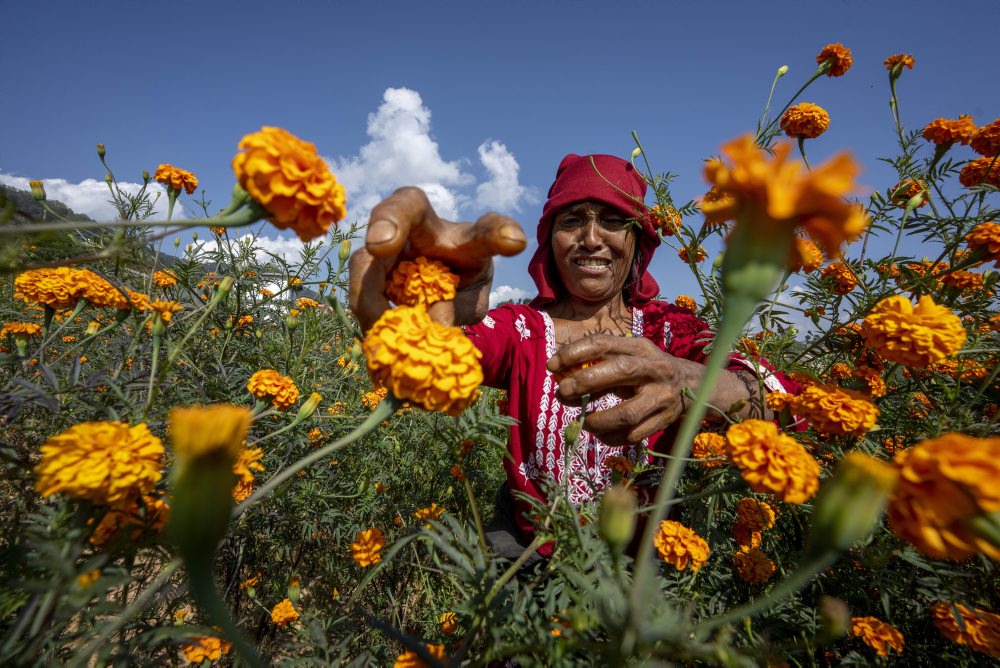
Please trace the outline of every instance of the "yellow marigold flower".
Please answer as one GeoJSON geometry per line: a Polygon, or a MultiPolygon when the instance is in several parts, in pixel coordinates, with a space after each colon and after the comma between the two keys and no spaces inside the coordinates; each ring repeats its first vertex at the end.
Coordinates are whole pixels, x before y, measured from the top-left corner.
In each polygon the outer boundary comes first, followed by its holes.
{"type": "Polygon", "coordinates": [[[661,557],[680,571],[690,567],[693,572],[697,572],[707,561],[710,553],[710,549],[706,541],[689,528],[675,521],[669,520],[663,520],[660,525],[659,530],[654,538],[654,543],[661,557]]]}
{"type": "Polygon", "coordinates": [[[381,550],[385,547],[386,541],[384,536],[380,529],[376,528],[361,531],[356,534],[355,540],[350,546],[353,560],[364,568],[379,563],[381,559],[381,550]]]}
{"type": "Polygon", "coordinates": [[[179,191],[183,190],[188,194],[192,194],[198,186],[198,180],[192,172],[175,167],[169,164],[160,164],[154,175],[154,179],[168,188],[179,191]]]}
{"type": "Polygon", "coordinates": [[[282,375],[274,369],[262,369],[252,375],[247,385],[247,390],[257,398],[261,400],[267,401],[280,410],[286,410],[297,402],[299,395],[299,391],[292,378],[282,375]]]}
{"type": "Polygon", "coordinates": [[[1000,268],[1000,223],[989,221],[975,226],[965,237],[969,248],[973,253],[983,257],[984,261],[993,261],[995,267],[1000,268]]]}
{"type": "Polygon", "coordinates": [[[148,310],[158,313],[164,322],[170,322],[173,314],[181,311],[184,307],[177,301],[158,300],[154,300],[149,303],[148,310]]]}
{"type": "Polygon", "coordinates": [[[697,312],[697,304],[695,300],[689,296],[685,295],[679,295],[675,300],[675,305],[679,307],[693,312],[697,312]]]}
{"type": "Polygon", "coordinates": [[[798,237],[796,237],[790,252],[788,262],[788,267],[792,272],[797,272],[801,271],[808,274],[820,267],[823,260],[823,256],[822,252],[816,244],[809,240],[798,237]]]}
{"type": "Polygon", "coordinates": [[[895,54],[888,57],[883,64],[887,70],[892,71],[898,64],[900,68],[905,67],[912,70],[915,64],[914,57],[910,54],[895,54]]]}
{"type": "Polygon", "coordinates": [[[849,70],[853,63],[853,57],[850,50],[839,43],[827,44],[816,57],[816,61],[821,67],[825,63],[829,62],[830,66],[826,73],[828,77],[838,77],[843,75],[849,70]]]}
{"type": "Polygon", "coordinates": [[[418,519],[429,520],[437,520],[446,512],[444,508],[437,505],[435,501],[430,506],[419,509],[413,513],[413,516],[418,519]]]}
{"type": "Polygon", "coordinates": [[[101,505],[123,506],[152,490],[162,477],[164,449],[161,441],[151,433],[144,422],[134,426],[119,422],[88,422],[75,425],[48,440],[41,448],[41,460],[35,468],[37,490],[43,498],[59,493],[101,505]]]}
{"type": "Polygon", "coordinates": [[[274,292],[270,290],[266,289],[261,289],[259,292],[260,295],[266,299],[270,298],[274,296],[274,292]]]}
{"type": "Polygon", "coordinates": [[[841,262],[833,262],[822,270],[821,275],[824,279],[831,279],[834,291],[838,294],[845,295],[851,292],[858,285],[858,280],[856,276],[849,266],[841,262]]]}
{"type": "Polygon", "coordinates": [[[458,623],[458,619],[455,613],[450,611],[448,611],[441,614],[438,620],[441,632],[444,636],[452,636],[457,629],[458,623]]]}
{"type": "Polygon", "coordinates": [[[962,185],[966,187],[972,187],[983,184],[990,185],[1000,188],[1000,161],[995,160],[991,157],[983,157],[969,162],[962,169],[959,176],[959,180],[962,185]]]}
{"type": "Polygon", "coordinates": [[[866,316],[862,325],[862,334],[868,347],[887,360],[911,367],[923,368],[944,360],[958,351],[965,343],[967,336],[960,319],[946,307],[937,305],[929,295],[921,296],[915,309],[906,297],[895,295],[882,300],[866,316]]]}
{"type": "Polygon", "coordinates": [[[634,471],[634,467],[633,463],[624,457],[613,455],[611,455],[604,458],[602,462],[602,466],[610,470],[625,476],[631,475],[634,471]]]}
{"type": "Polygon", "coordinates": [[[244,447],[233,464],[232,470],[237,480],[232,492],[234,502],[239,503],[249,497],[252,492],[255,478],[253,471],[263,472],[265,468],[261,461],[265,452],[260,448],[248,448],[244,447]]]}
{"type": "Polygon", "coordinates": [[[668,205],[664,207],[657,205],[650,208],[650,215],[653,223],[663,236],[671,236],[679,231],[682,225],[682,219],[678,211],[673,207],[668,205]]]}
{"type": "Polygon", "coordinates": [[[788,503],[803,503],[813,497],[817,490],[820,470],[819,465],[800,443],[779,431],[773,422],[758,420],[746,420],[730,427],[726,435],[731,460],[740,470],[742,476],[753,491],[760,493],[772,493],[788,503]]]}
{"type": "Polygon", "coordinates": [[[313,428],[307,435],[308,439],[315,444],[323,439],[324,435],[322,431],[318,428],[313,428]]]}
{"type": "Polygon", "coordinates": [[[766,502],[758,499],[748,497],[740,500],[737,504],[736,510],[738,518],[738,522],[747,526],[753,531],[763,531],[771,528],[775,525],[776,515],[774,508],[766,502]]]}
{"type": "Polygon", "coordinates": [[[410,401],[426,410],[457,415],[476,399],[478,387],[483,381],[483,374],[479,361],[481,353],[459,328],[445,326],[431,320],[423,307],[399,307],[385,312],[367,333],[363,345],[369,373],[373,380],[390,388],[396,398],[410,401]]]}
{"type": "Polygon", "coordinates": [[[459,281],[459,277],[450,271],[446,265],[436,260],[432,260],[425,257],[419,257],[414,261],[403,261],[394,270],[386,285],[386,295],[393,303],[403,306],[428,306],[436,302],[454,299],[459,281]]]}
{"type": "Polygon", "coordinates": [[[299,309],[315,309],[320,307],[320,303],[312,299],[305,297],[301,297],[296,300],[296,307],[299,309]]]}
{"type": "Polygon", "coordinates": [[[920,180],[906,179],[899,182],[890,189],[890,201],[899,208],[906,208],[914,197],[921,195],[920,203],[917,208],[921,208],[925,206],[929,203],[929,192],[925,183],[920,180]]]}
{"type": "Polygon", "coordinates": [[[23,301],[36,303],[56,309],[75,306],[78,301],[81,288],[78,277],[79,271],[64,266],[51,269],[37,269],[25,271],[15,277],[14,283],[15,291],[23,301]]]}
{"type": "Polygon", "coordinates": [[[226,227],[222,226],[209,226],[209,229],[212,233],[220,236],[226,234],[226,227]]]}
{"type": "Polygon", "coordinates": [[[966,645],[972,650],[983,653],[995,658],[1000,658],[1000,615],[980,609],[971,609],[961,604],[955,603],[950,604],[941,602],[930,607],[933,624],[944,636],[953,642],[966,645]]]}
{"type": "Polygon", "coordinates": [[[771,560],[758,547],[742,546],[734,556],[734,562],[739,576],[742,580],[751,584],[764,584],[772,577],[776,569],[775,563],[771,560]]]}
{"type": "Polygon", "coordinates": [[[951,119],[938,118],[930,122],[924,129],[922,134],[925,139],[937,145],[950,145],[956,142],[965,145],[969,144],[978,129],[969,115],[960,115],[957,120],[951,119]]]}
{"type": "Polygon", "coordinates": [[[253,324],[254,320],[253,316],[249,315],[243,315],[238,318],[235,324],[237,328],[243,328],[248,327],[253,324]]]}
{"type": "Polygon", "coordinates": [[[76,577],[76,582],[79,588],[84,589],[88,588],[96,582],[100,577],[100,569],[94,569],[80,574],[76,577]]]}
{"type": "Polygon", "coordinates": [[[738,522],[733,525],[731,532],[738,545],[756,548],[760,546],[762,539],[762,532],[753,530],[749,525],[738,522]]]}
{"type": "Polygon", "coordinates": [[[902,634],[892,626],[874,617],[856,617],[851,619],[851,637],[857,637],[870,647],[874,649],[879,656],[888,656],[890,648],[899,653],[903,652],[904,644],[904,639],[902,634]]]}
{"type": "Polygon", "coordinates": [[[768,392],[765,396],[765,404],[774,411],[780,411],[790,404],[790,403],[794,397],[790,394],[782,392],[768,392]]]}
{"type": "Polygon", "coordinates": [[[16,336],[28,337],[40,335],[42,329],[41,325],[33,323],[17,322],[7,322],[0,331],[0,339],[9,334],[16,336]]]}
{"type": "Polygon", "coordinates": [[[962,270],[955,270],[941,277],[941,283],[954,288],[961,292],[974,292],[984,289],[984,283],[983,274],[962,270]]]}
{"type": "Polygon", "coordinates": [[[726,444],[724,437],[716,433],[704,432],[696,435],[694,439],[691,451],[691,456],[699,460],[704,467],[711,469],[720,468],[726,465],[728,460],[726,444]]]}
{"type": "Polygon", "coordinates": [[[177,284],[177,278],[172,272],[166,271],[154,271],[153,276],[153,282],[159,287],[164,288],[173,286],[177,284]]]}
{"type": "Polygon", "coordinates": [[[841,244],[860,235],[868,224],[867,217],[861,209],[846,202],[844,197],[854,189],[853,179],[860,168],[845,152],[807,172],[801,162],[788,162],[792,146],[790,142],[779,143],[774,149],[773,158],[757,146],[752,136],[747,135],[723,146],[722,151],[733,165],[729,167],[720,160],[711,160],[705,166],[705,176],[724,197],[715,201],[703,200],[701,207],[708,223],[720,223],[737,218],[742,213],[760,227],[759,234],[776,237],[793,236],[797,225],[822,249],[827,257],[839,257],[841,244]]]}
{"type": "Polygon", "coordinates": [[[828,129],[830,122],[829,114],[820,106],[808,102],[804,102],[791,107],[785,112],[780,121],[780,126],[787,136],[794,138],[802,138],[809,139],[818,137],[828,129]]]}
{"type": "Polygon", "coordinates": [[[209,636],[193,637],[189,642],[183,644],[181,649],[185,659],[191,664],[200,664],[206,660],[215,661],[219,659],[230,651],[231,643],[217,637],[209,636]]]}
{"type": "Polygon", "coordinates": [[[361,398],[361,404],[370,410],[374,410],[388,394],[388,388],[381,385],[377,385],[370,391],[363,394],[361,398]]]}
{"type": "Polygon", "coordinates": [[[831,366],[829,373],[830,377],[837,380],[844,380],[852,376],[853,372],[849,365],[845,363],[836,363],[831,366]]]}
{"type": "Polygon", "coordinates": [[[996,119],[991,123],[979,129],[971,140],[971,148],[979,154],[988,158],[996,157],[1000,149],[1000,119],[996,119]]]}
{"type": "MultiPolygon", "coordinates": [[[[704,248],[698,245],[694,252],[694,262],[697,263],[703,262],[707,258],[707,254],[704,248]]],[[[689,250],[686,246],[679,250],[678,256],[684,263],[690,263],[691,259],[689,254],[689,250]]]]}
{"type": "MultiPolygon", "coordinates": [[[[421,659],[417,653],[411,651],[407,651],[397,657],[393,668],[427,668],[427,664],[421,659]]],[[[445,648],[443,644],[425,645],[426,649],[429,654],[436,659],[442,662],[446,662],[445,648]]]]}
{"type": "Polygon", "coordinates": [[[285,598],[273,607],[271,613],[271,621],[279,627],[283,627],[298,620],[300,615],[289,598],[285,598]]]}
{"type": "Polygon", "coordinates": [[[796,414],[806,419],[815,430],[822,434],[848,435],[858,437],[862,436],[873,428],[879,416],[879,409],[861,393],[825,384],[806,387],[802,392],[791,400],[791,410],[796,414]]]}
{"type": "Polygon", "coordinates": [[[854,377],[861,379],[866,383],[868,394],[874,397],[883,397],[887,392],[887,386],[880,372],[873,368],[865,366],[855,370],[854,377]]]}
{"type": "Polygon", "coordinates": [[[960,561],[980,552],[1000,561],[1000,550],[971,531],[965,523],[983,513],[1000,512],[1000,486],[995,483],[1000,477],[1000,437],[980,439],[956,433],[949,433],[937,438],[924,441],[895,455],[894,462],[900,470],[900,477],[889,503],[888,516],[891,529],[899,536],[933,558],[946,558],[960,561]]]}
{"type": "Polygon", "coordinates": [[[269,221],[280,229],[292,229],[302,241],[309,241],[326,234],[331,224],[335,224],[346,215],[344,190],[317,151],[314,144],[303,141],[282,129],[273,127],[263,127],[259,132],[248,134],[239,142],[239,148],[243,150],[234,157],[232,165],[239,184],[252,198],[270,214],[269,221]]]}

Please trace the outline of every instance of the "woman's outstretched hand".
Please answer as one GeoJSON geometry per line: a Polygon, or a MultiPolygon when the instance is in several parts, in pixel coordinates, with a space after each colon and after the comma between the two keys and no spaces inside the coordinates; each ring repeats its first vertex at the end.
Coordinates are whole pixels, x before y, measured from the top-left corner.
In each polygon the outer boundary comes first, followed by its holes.
{"type": "Polygon", "coordinates": [[[398,262],[423,256],[442,261],[460,278],[456,298],[452,301],[436,303],[428,310],[432,318],[447,325],[459,325],[477,322],[485,316],[489,305],[489,293],[493,282],[493,255],[513,256],[525,249],[527,241],[524,231],[513,219],[491,212],[482,216],[474,223],[460,223],[447,221],[437,216],[423,190],[413,187],[405,187],[397,190],[372,210],[364,246],[352,255],[349,266],[350,281],[349,298],[350,307],[366,330],[391,306],[384,294],[386,280],[398,262]]]}

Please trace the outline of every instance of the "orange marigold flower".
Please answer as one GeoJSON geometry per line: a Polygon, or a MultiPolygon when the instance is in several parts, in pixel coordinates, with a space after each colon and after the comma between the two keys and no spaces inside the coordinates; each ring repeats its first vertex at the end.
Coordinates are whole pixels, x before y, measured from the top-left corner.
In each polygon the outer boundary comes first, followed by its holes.
{"type": "Polygon", "coordinates": [[[75,306],[80,298],[79,294],[83,286],[79,282],[79,271],[64,266],[50,269],[36,269],[23,272],[15,277],[14,284],[15,291],[20,299],[56,309],[75,306]]]}
{"type": "Polygon", "coordinates": [[[944,636],[953,642],[966,645],[972,650],[983,653],[995,658],[1000,658],[1000,615],[980,609],[971,609],[961,604],[940,602],[930,607],[933,624],[944,636]]]}
{"type": "Polygon", "coordinates": [[[962,292],[975,292],[983,289],[984,285],[983,275],[973,272],[962,270],[955,270],[941,277],[941,283],[954,288],[962,292]]]}
{"type": "Polygon", "coordinates": [[[318,309],[321,305],[320,303],[312,299],[305,297],[301,297],[296,300],[296,308],[305,310],[310,309],[318,309]]]}
{"type": "Polygon", "coordinates": [[[283,627],[299,619],[300,614],[289,598],[286,598],[273,607],[271,613],[271,621],[280,627],[283,627]]]}
{"type": "Polygon", "coordinates": [[[776,515],[774,508],[766,502],[755,498],[748,497],[740,500],[737,504],[736,510],[738,518],[738,522],[747,526],[753,531],[763,531],[771,528],[775,525],[776,515]]]}
{"type": "Polygon", "coordinates": [[[624,457],[612,455],[605,457],[602,463],[604,467],[616,472],[624,476],[632,475],[634,468],[633,463],[624,457]]]}
{"type": "Polygon", "coordinates": [[[264,299],[268,299],[274,296],[274,292],[270,290],[262,288],[263,289],[260,289],[259,293],[264,299]]]}
{"type": "Polygon", "coordinates": [[[446,611],[439,616],[439,624],[441,632],[444,636],[449,636],[453,635],[457,628],[458,624],[458,618],[454,612],[446,611]]]}
{"type": "Polygon", "coordinates": [[[879,415],[879,409],[861,393],[827,384],[805,387],[802,392],[791,400],[791,410],[802,417],[819,433],[861,437],[874,427],[879,415]]]}
{"type": "Polygon", "coordinates": [[[823,260],[823,254],[817,245],[809,240],[798,237],[796,237],[790,251],[788,262],[788,267],[792,272],[797,272],[801,271],[808,274],[820,267],[823,260]]]}
{"type": "Polygon", "coordinates": [[[234,157],[232,166],[240,186],[262,207],[270,214],[269,221],[280,229],[292,228],[302,241],[309,241],[326,234],[331,224],[335,224],[346,215],[344,190],[317,151],[314,144],[303,141],[282,129],[273,127],[264,127],[258,132],[246,135],[239,143],[239,149],[245,149],[234,157]]]}
{"type": "MultiPolygon", "coordinates": [[[[427,668],[427,665],[416,652],[406,651],[397,657],[392,668],[427,668]]],[[[443,644],[432,645],[425,645],[426,650],[432,657],[442,662],[446,663],[445,648],[443,644]]]]}
{"type": "Polygon", "coordinates": [[[971,140],[971,148],[981,155],[990,158],[996,156],[1000,150],[1000,119],[996,119],[991,123],[979,129],[971,140]]]}
{"type": "Polygon", "coordinates": [[[697,312],[697,304],[695,300],[689,296],[683,295],[679,295],[675,300],[675,305],[679,307],[693,312],[697,312]]]}
{"type": "Polygon", "coordinates": [[[169,164],[160,164],[154,175],[155,180],[170,189],[178,191],[183,190],[190,195],[195,191],[198,185],[198,180],[192,172],[175,167],[169,164]]]}
{"type": "MultiPolygon", "coordinates": [[[[704,247],[698,246],[694,251],[694,262],[698,263],[702,262],[708,257],[704,247]]],[[[689,254],[689,250],[686,246],[679,250],[678,256],[684,263],[691,263],[691,257],[689,254]]]]}
{"type": "Polygon", "coordinates": [[[771,578],[776,570],[776,565],[758,547],[742,546],[734,556],[734,562],[739,576],[742,580],[751,584],[764,584],[771,578]]]}
{"type": "Polygon", "coordinates": [[[827,257],[839,257],[841,244],[860,235],[867,226],[868,220],[863,210],[847,202],[844,197],[854,189],[853,180],[860,167],[844,152],[810,171],[805,170],[801,162],[789,162],[792,143],[783,141],[774,147],[773,158],[757,145],[752,136],[746,135],[723,146],[722,151],[732,164],[728,166],[721,160],[711,160],[706,163],[705,176],[721,194],[730,196],[711,202],[706,198],[701,205],[707,223],[719,223],[743,217],[759,228],[755,234],[791,241],[798,226],[822,249],[827,257]]]}
{"type": "Polygon", "coordinates": [[[414,261],[402,261],[395,269],[386,285],[386,296],[397,305],[406,306],[429,305],[437,302],[455,299],[459,278],[444,263],[421,256],[414,261]]]}
{"type": "Polygon", "coordinates": [[[914,57],[910,54],[895,54],[888,57],[883,64],[887,70],[892,71],[898,64],[901,70],[904,67],[912,70],[915,64],[914,57]]]}
{"type": "Polygon", "coordinates": [[[738,522],[733,525],[731,532],[738,545],[743,546],[747,546],[756,548],[760,546],[762,539],[762,535],[760,531],[755,531],[749,525],[738,522]]]}
{"type": "Polygon", "coordinates": [[[153,276],[153,282],[159,287],[164,288],[173,286],[177,284],[177,278],[170,271],[154,271],[153,276]]]}
{"type": "Polygon", "coordinates": [[[144,422],[134,426],[119,422],[85,422],[73,426],[48,440],[41,448],[41,460],[35,468],[37,492],[44,498],[60,492],[75,498],[88,500],[97,505],[125,506],[141,495],[150,493],[162,477],[164,450],[161,440],[151,433],[144,422]]]}
{"type": "Polygon", "coordinates": [[[903,651],[904,643],[903,635],[892,626],[874,617],[856,617],[851,619],[851,637],[857,637],[870,647],[874,649],[879,656],[887,656],[890,648],[900,653],[903,651]]]}
{"type": "Polygon", "coordinates": [[[868,394],[874,397],[883,397],[887,392],[887,385],[882,377],[881,372],[871,367],[863,366],[855,370],[854,377],[862,380],[866,383],[868,394]]]}
{"type": "Polygon", "coordinates": [[[659,530],[654,538],[654,543],[661,557],[680,571],[690,567],[693,572],[697,572],[707,561],[710,553],[710,549],[706,541],[689,528],[675,521],[665,520],[660,523],[659,530]]]}
{"type": "Polygon", "coordinates": [[[256,575],[243,581],[240,585],[240,589],[243,590],[253,587],[256,587],[259,583],[263,575],[262,571],[257,571],[256,575]]]}
{"type": "Polygon", "coordinates": [[[28,337],[40,335],[42,329],[41,325],[33,323],[19,322],[7,322],[0,331],[0,338],[5,337],[8,333],[16,337],[28,337]]]}
{"type": "Polygon", "coordinates": [[[900,477],[889,503],[888,516],[891,530],[932,558],[946,558],[960,561],[980,552],[1000,561],[1000,550],[968,529],[967,522],[983,513],[1000,512],[1000,487],[995,483],[1000,476],[1000,437],[980,439],[957,433],[949,433],[937,438],[924,441],[895,455],[894,462],[900,470],[900,477]]]}
{"type": "Polygon", "coordinates": [[[363,394],[361,398],[361,404],[370,410],[374,410],[388,394],[388,388],[381,385],[377,385],[370,391],[363,394]]]}
{"type": "Polygon", "coordinates": [[[265,452],[260,448],[250,448],[244,447],[233,464],[232,468],[233,474],[238,478],[232,490],[233,502],[240,503],[252,494],[255,479],[253,471],[263,472],[265,468],[262,461],[265,452]]]}
{"type": "Polygon", "coordinates": [[[755,340],[748,337],[741,337],[737,342],[736,347],[741,352],[758,358],[760,354],[760,350],[755,340]]]}
{"type": "Polygon", "coordinates": [[[956,142],[965,145],[969,144],[978,129],[969,115],[960,115],[958,119],[950,119],[938,118],[930,122],[924,129],[922,134],[925,139],[937,145],[950,145],[956,142]]]}
{"type": "Polygon", "coordinates": [[[691,451],[691,456],[699,460],[704,467],[711,469],[720,468],[726,465],[728,458],[725,438],[719,434],[710,432],[704,432],[696,435],[694,439],[691,451]]]}
{"type": "Polygon", "coordinates": [[[312,443],[315,444],[320,441],[324,438],[324,433],[318,428],[312,428],[307,435],[307,436],[312,443]]]}
{"type": "Polygon", "coordinates": [[[419,307],[399,307],[385,312],[367,333],[363,345],[368,371],[373,380],[388,387],[397,399],[410,401],[426,410],[458,415],[478,397],[477,388],[483,381],[483,374],[479,361],[481,353],[459,328],[446,326],[431,320],[426,311],[419,307]]]}
{"type": "Polygon", "coordinates": [[[214,661],[219,660],[223,655],[228,654],[231,648],[231,643],[214,636],[200,636],[191,638],[189,642],[184,643],[181,648],[185,660],[192,664],[202,664],[205,660],[214,661]]]}
{"type": "Polygon", "coordinates": [[[774,422],[759,420],[745,420],[728,428],[726,436],[731,460],[740,470],[742,476],[753,491],[760,493],[772,493],[788,503],[803,503],[813,497],[817,491],[820,469],[819,465],[801,444],[785,434],[779,432],[774,422]]]}
{"type": "Polygon", "coordinates": [[[836,363],[831,366],[829,373],[829,376],[837,380],[844,380],[852,376],[852,371],[849,365],[842,363],[836,363]]]}
{"type": "Polygon", "coordinates": [[[967,336],[960,319],[946,307],[935,304],[930,296],[922,296],[915,308],[906,297],[895,295],[882,300],[866,316],[862,325],[862,334],[868,347],[887,360],[912,367],[923,368],[944,360],[958,351],[965,343],[967,336]]]}
{"type": "Polygon", "coordinates": [[[912,198],[921,195],[920,202],[917,208],[921,208],[929,203],[929,192],[925,183],[920,180],[906,179],[899,182],[890,189],[890,201],[899,208],[906,208],[912,198]]]}
{"type": "Polygon", "coordinates": [[[853,57],[850,50],[839,43],[827,44],[816,57],[816,61],[821,67],[826,63],[830,63],[829,68],[826,72],[827,76],[832,77],[838,77],[843,75],[849,70],[853,63],[853,57]]]}
{"type": "Polygon", "coordinates": [[[962,169],[959,176],[959,180],[962,185],[969,188],[983,184],[989,185],[1000,188],[1000,160],[996,160],[991,157],[983,157],[969,162],[962,169]]]}
{"type": "Polygon", "coordinates": [[[785,112],[780,121],[780,126],[787,136],[794,138],[802,138],[809,139],[818,137],[828,129],[830,122],[829,114],[821,107],[812,103],[804,102],[791,107],[785,112]]]}
{"type": "Polygon", "coordinates": [[[185,308],[177,301],[155,300],[149,302],[148,310],[158,313],[164,322],[171,322],[172,314],[179,312],[185,308]]]}
{"type": "Polygon", "coordinates": [[[165,528],[170,516],[170,509],[166,500],[162,497],[142,495],[142,504],[135,498],[111,508],[104,515],[89,538],[91,544],[100,547],[117,536],[120,531],[128,527],[132,528],[128,538],[133,542],[140,540],[144,526],[155,534],[161,533],[165,528]]]}
{"type": "Polygon", "coordinates": [[[650,208],[650,215],[654,225],[660,232],[664,236],[671,236],[679,231],[682,225],[682,218],[677,210],[672,206],[668,205],[664,207],[657,205],[650,208]]]}
{"type": "Polygon", "coordinates": [[[385,547],[386,541],[384,536],[380,529],[376,528],[361,531],[356,534],[355,541],[350,545],[353,560],[364,568],[379,563],[381,559],[381,550],[385,547]]]}
{"type": "Polygon", "coordinates": [[[988,221],[975,226],[965,237],[969,248],[975,255],[982,257],[984,261],[993,261],[995,267],[1000,268],[1000,223],[988,221]]]}
{"type": "Polygon", "coordinates": [[[463,468],[459,464],[455,464],[450,467],[449,472],[455,480],[461,481],[465,479],[465,473],[463,468]]]}
{"type": "Polygon", "coordinates": [[[824,279],[829,279],[832,283],[833,288],[836,293],[841,295],[845,295],[851,292],[858,284],[858,280],[855,274],[849,266],[841,262],[833,262],[822,270],[821,275],[824,279]]]}
{"type": "Polygon", "coordinates": [[[435,501],[430,506],[419,509],[413,513],[413,516],[418,519],[427,520],[437,520],[446,512],[445,508],[438,506],[435,501]]]}
{"type": "Polygon", "coordinates": [[[282,375],[274,369],[262,369],[252,375],[247,385],[247,390],[257,398],[261,400],[267,401],[280,410],[286,410],[297,402],[299,395],[299,391],[292,378],[282,375]]]}

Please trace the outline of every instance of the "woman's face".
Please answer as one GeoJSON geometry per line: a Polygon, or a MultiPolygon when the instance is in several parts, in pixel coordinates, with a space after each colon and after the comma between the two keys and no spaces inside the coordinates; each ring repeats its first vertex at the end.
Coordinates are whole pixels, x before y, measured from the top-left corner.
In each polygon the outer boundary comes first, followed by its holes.
{"type": "Polygon", "coordinates": [[[556,213],[553,223],[551,242],[554,262],[568,295],[586,303],[606,302],[621,294],[632,267],[636,238],[629,218],[617,209],[599,202],[589,200],[570,205],[556,213]]]}

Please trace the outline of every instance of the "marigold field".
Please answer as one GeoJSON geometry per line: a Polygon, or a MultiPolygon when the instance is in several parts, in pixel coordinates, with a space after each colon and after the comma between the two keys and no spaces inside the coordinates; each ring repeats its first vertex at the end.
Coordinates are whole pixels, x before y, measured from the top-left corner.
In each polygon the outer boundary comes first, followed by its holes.
{"type": "Polygon", "coordinates": [[[703,170],[707,192],[684,202],[670,191],[671,175],[653,173],[638,138],[632,159],[656,192],[649,204],[674,272],[693,272],[701,294],[660,296],[703,317],[715,330],[709,369],[735,351],[789,374],[803,388],[796,395],[757,390],[758,418],[766,405],[776,419],[732,419],[741,407],[707,407],[705,387],[692,397],[672,455],[656,462],[664,478],[655,499],[637,499],[631,483],[644,468],[620,456],[606,460],[613,482],[592,504],[570,505],[563,481],[550,481],[547,504],[533,504],[539,541],[555,541],[553,557],[530,569],[495,556],[483,537],[502,481],[507,428],[504,392],[483,386],[478,352],[461,331],[429,320],[427,305],[454,297],[458,278],[433,258],[402,263],[386,282],[393,307],[365,333],[346,307],[347,261],[364,230],[345,221],[346,194],[312,144],[274,126],[248,133],[231,156],[236,187],[227,207],[211,206],[192,171],[162,163],[143,182],[164,184],[170,212],[179,198],[205,215],[197,220],[156,220],[152,191],[124,192],[110,167],[114,147],[98,146],[98,162],[120,220],[101,223],[73,219],[33,181],[31,196],[3,191],[0,205],[0,520],[0,663],[7,665],[723,665],[727,666],[986,665],[1000,659],[1000,473],[999,384],[1000,120],[900,118],[895,83],[919,65],[909,54],[886,55],[887,129],[898,137],[897,155],[881,156],[898,174],[862,195],[850,155],[810,163],[809,148],[832,123],[808,92],[850,75],[854,57],[844,44],[821,46],[798,97],[766,107],[754,131],[741,138],[719,137],[719,156],[675,169],[703,170]],[[293,232],[305,243],[295,261],[266,253],[255,242],[259,222],[293,232]],[[195,241],[180,248],[178,233],[197,226],[195,241]],[[706,410],[723,414],[720,428],[701,422],[706,410]]]}

